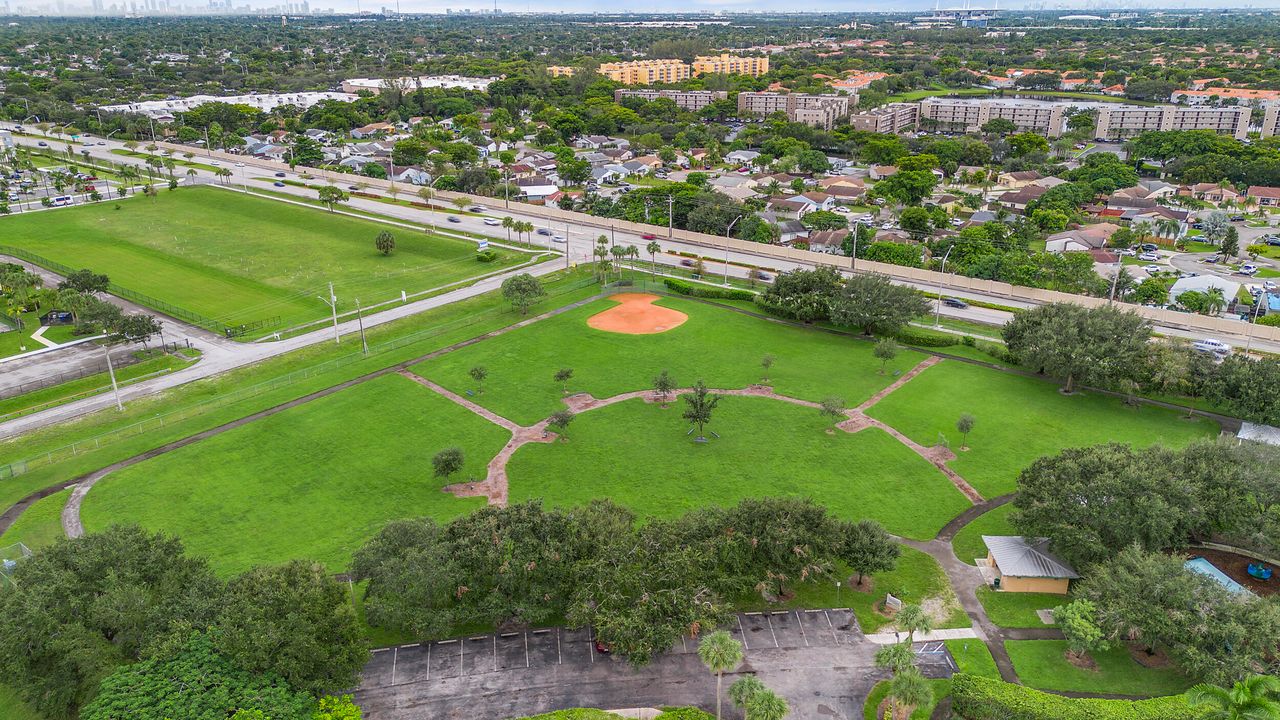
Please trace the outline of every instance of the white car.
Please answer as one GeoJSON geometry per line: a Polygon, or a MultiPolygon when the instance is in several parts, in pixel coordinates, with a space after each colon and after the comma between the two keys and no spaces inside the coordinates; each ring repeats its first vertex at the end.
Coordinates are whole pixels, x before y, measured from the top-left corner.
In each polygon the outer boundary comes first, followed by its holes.
{"type": "Polygon", "coordinates": [[[1273,291],[1280,287],[1277,283],[1271,280],[1268,280],[1263,283],[1263,288],[1268,291],[1273,291]]]}
{"type": "Polygon", "coordinates": [[[486,217],[483,221],[485,225],[490,226],[497,226],[501,225],[501,221],[496,218],[486,217]]]}
{"type": "Polygon", "coordinates": [[[214,160],[210,160],[210,164],[215,166],[220,165],[220,161],[219,161],[215,159],[214,160]]]}
{"type": "Polygon", "coordinates": [[[240,162],[236,162],[234,167],[241,168],[245,167],[245,164],[240,162]]]}
{"type": "Polygon", "coordinates": [[[846,214],[850,212],[848,208],[843,206],[838,206],[833,210],[836,212],[846,214]]]}
{"type": "Polygon", "coordinates": [[[1138,256],[1139,260],[1151,262],[1158,261],[1159,257],[1158,253],[1154,252],[1144,252],[1138,256]]]}
{"type": "Polygon", "coordinates": [[[1232,346],[1216,339],[1201,339],[1193,342],[1192,346],[1193,350],[1200,352],[1213,354],[1219,356],[1229,355],[1232,351],[1232,346]]]}
{"type": "Polygon", "coordinates": [[[1240,268],[1239,273],[1245,275],[1253,275],[1257,273],[1259,269],[1255,264],[1250,263],[1246,263],[1240,268]]]}
{"type": "Polygon", "coordinates": [[[1155,273],[1162,272],[1162,268],[1157,265],[1152,264],[1150,265],[1144,265],[1141,269],[1149,274],[1153,274],[1155,273]]]}
{"type": "Polygon", "coordinates": [[[565,243],[566,241],[565,237],[561,235],[554,235],[552,238],[553,242],[560,243],[565,243]]]}

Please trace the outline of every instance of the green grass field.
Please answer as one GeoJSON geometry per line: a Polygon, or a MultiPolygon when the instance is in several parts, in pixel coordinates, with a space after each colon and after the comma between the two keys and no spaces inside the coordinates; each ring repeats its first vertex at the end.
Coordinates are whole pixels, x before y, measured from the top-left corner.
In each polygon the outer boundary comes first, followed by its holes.
{"type": "Polygon", "coordinates": [[[87,530],[100,530],[116,522],[135,522],[150,529],[171,531],[181,537],[190,552],[208,557],[219,574],[230,575],[260,563],[277,563],[294,558],[316,559],[336,573],[345,569],[353,552],[390,519],[429,516],[443,521],[483,505],[482,498],[458,498],[439,490],[445,483],[432,475],[431,457],[444,447],[460,446],[467,456],[466,468],[453,481],[484,477],[485,465],[509,438],[507,432],[403,377],[390,374],[147,461],[105,478],[87,496],[81,513],[87,530]]]}
{"type": "MultiPolygon", "coordinates": [[[[47,347],[33,338],[32,334],[40,328],[39,318],[42,311],[32,311],[20,315],[26,326],[22,329],[12,329],[0,333],[0,358],[40,349],[47,347]]],[[[76,339],[73,333],[74,327],[67,325],[49,327],[43,335],[47,340],[59,344],[69,342],[76,339]]]]}
{"type": "MultiPolygon", "coordinates": [[[[109,372],[103,372],[90,375],[16,396],[0,400],[0,420],[6,420],[16,416],[41,410],[78,399],[110,390],[111,384],[109,372]]],[[[200,351],[192,349],[189,356],[166,354],[154,350],[145,357],[141,351],[135,354],[142,358],[136,363],[117,368],[115,373],[117,385],[123,386],[143,378],[147,378],[189,367],[200,355],[200,351]]]]}
{"type": "Polygon", "coordinates": [[[1013,628],[1044,628],[1049,626],[1042,622],[1036,613],[1037,610],[1054,608],[1066,604],[1071,599],[1067,596],[1047,593],[1021,593],[999,592],[985,587],[977,589],[977,596],[987,613],[990,620],[998,626],[1013,628]]]}
{"type": "Polygon", "coordinates": [[[1161,696],[1181,693],[1193,683],[1175,669],[1151,669],[1140,665],[1131,658],[1124,646],[1114,647],[1106,652],[1090,654],[1098,665],[1096,670],[1081,669],[1069,663],[1065,658],[1065,640],[1029,640],[1025,641],[1006,641],[1005,645],[1023,685],[1043,690],[1076,691],[1144,696],[1161,696]]]}
{"type": "Polygon", "coordinates": [[[934,445],[944,436],[958,456],[949,465],[987,498],[1014,491],[1018,473],[1037,458],[1068,448],[1106,442],[1130,443],[1142,447],[1157,444],[1182,446],[1194,439],[1212,437],[1219,433],[1216,424],[1206,419],[1184,420],[1177,411],[1148,406],[1130,407],[1116,399],[1087,391],[1064,397],[1055,383],[957,362],[946,362],[928,369],[870,409],[869,414],[893,426],[921,444],[934,445]],[[967,440],[968,451],[959,451],[961,436],[955,429],[956,418],[967,411],[977,420],[967,440]]]}
{"type": "Polygon", "coordinates": [[[625,392],[652,388],[652,379],[665,368],[680,386],[690,386],[701,377],[710,387],[741,388],[762,381],[761,357],[767,353],[777,356],[768,382],[781,394],[816,401],[835,394],[852,407],[892,382],[893,371],[905,371],[926,357],[915,351],[904,351],[888,366],[889,374],[879,375],[880,362],[872,356],[873,344],[859,339],[764,321],[727,309],[677,298],[664,298],[657,304],[687,313],[689,320],[666,332],[648,335],[630,335],[596,330],[585,325],[588,317],[614,306],[608,298],[542,322],[460,350],[414,367],[414,371],[460,393],[475,387],[467,371],[480,364],[489,369],[484,394],[475,401],[520,424],[533,424],[563,407],[561,386],[552,379],[558,368],[573,368],[575,377],[568,383],[570,392],[589,392],[601,398],[625,392]]]}
{"type": "Polygon", "coordinates": [[[416,292],[500,269],[526,259],[524,254],[504,250],[493,263],[478,263],[471,243],[208,187],[160,192],[154,200],[140,197],[118,203],[106,202],[44,213],[4,217],[4,242],[67,265],[90,268],[108,274],[116,284],[227,324],[240,324],[279,316],[284,326],[328,316],[329,308],[318,296],[327,296],[327,282],[334,282],[340,310],[353,309],[356,297],[366,306],[399,297],[401,290],[416,292]],[[374,238],[384,229],[396,236],[396,250],[384,257],[373,246],[374,238]]]}
{"type": "Polygon", "coordinates": [[[809,497],[846,519],[876,518],[891,532],[920,540],[932,537],[949,518],[964,510],[969,503],[939,471],[882,430],[871,427],[853,435],[837,429],[816,410],[771,399],[723,396],[708,428],[722,436],[700,444],[686,434],[690,425],[680,417],[682,402],[673,402],[669,408],[635,399],[580,414],[569,427],[567,442],[525,445],[508,464],[511,501],[541,498],[549,505],[572,506],[605,496],[634,509],[640,515],[670,517],[711,504],[730,505],[744,498],[787,495],[809,497]]]}
{"type": "Polygon", "coordinates": [[[64,536],[61,524],[61,513],[72,491],[67,489],[41,499],[30,505],[0,537],[0,548],[21,542],[33,551],[53,543],[64,536]]]}
{"type": "Polygon", "coordinates": [[[961,529],[952,540],[953,551],[958,559],[973,566],[975,559],[986,557],[988,551],[982,540],[982,535],[1014,535],[1018,534],[1009,521],[1010,514],[1013,510],[1012,504],[1005,504],[983,514],[961,529]]]}

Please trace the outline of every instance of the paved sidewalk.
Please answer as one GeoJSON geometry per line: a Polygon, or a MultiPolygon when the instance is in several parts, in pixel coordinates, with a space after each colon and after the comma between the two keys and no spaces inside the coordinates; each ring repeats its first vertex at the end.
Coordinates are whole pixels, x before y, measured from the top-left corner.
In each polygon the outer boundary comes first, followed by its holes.
{"type": "MultiPolygon", "coordinates": [[[[914,642],[935,642],[958,639],[978,639],[978,633],[970,626],[970,628],[941,629],[915,635],[914,642]]],[[[907,639],[905,633],[898,633],[885,632],[866,635],[866,639],[874,644],[883,645],[897,644],[907,639]]]]}

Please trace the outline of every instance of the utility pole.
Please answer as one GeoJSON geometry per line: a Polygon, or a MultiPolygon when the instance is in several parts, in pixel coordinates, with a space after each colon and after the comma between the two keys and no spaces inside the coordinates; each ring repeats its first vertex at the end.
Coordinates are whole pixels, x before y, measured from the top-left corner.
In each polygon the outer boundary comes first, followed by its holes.
{"type": "Polygon", "coordinates": [[[1108,303],[1110,305],[1114,303],[1114,299],[1118,283],[1118,279],[1123,269],[1122,260],[1117,262],[1117,268],[1113,276],[1112,282],[1110,287],[1108,303]]]}
{"type": "Polygon", "coordinates": [[[669,231],[668,236],[669,240],[673,239],[673,218],[674,196],[669,194],[668,197],[669,204],[668,215],[669,231]]]}
{"type": "MultiPolygon", "coordinates": [[[[942,286],[939,289],[939,296],[936,301],[935,323],[935,327],[940,327],[940,312],[942,305],[942,286]]],[[[943,256],[941,267],[941,273],[945,275],[945,263],[951,251],[955,246],[954,242],[943,256]]]]}
{"type": "Polygon", "coordinates": [[[356,297],[355,302],[357,310],[357,316],[362,346],[362,351],[364,355],[368,355],[369,351],[362,320],[362,314],[360,300],[356,297]]]}
{"type": "Polygon", "coordinates": [[[106,358],[116,406],[118,411],[123,412],[123,408],[119,393],[118,386],[110,356],[110,348],[106,347],[106,358]]]}
{"type": "Polygon", "coordinates": [[[1255,302],[1253,316],[1247,334],[1247,339],[1244,353],[1246,357],[1250,351],[1252,339],[1254,323],[1256,323],[1262,304],[1268,302],[1269,293],[1264,289],[1255,302]]]}
{"type": "Polygon", "coordinates": [[[731,236],[732,227],[745,216],[739,215],[729,224],[726,230],[725,254],[724,267],[724,285],[729,287],[729,240],[731,236]]]}
{"type": "Polygon", "coordinates": [[[340,344],[340,337],[338,329],[338,323],[336,311],[336,305],[337,299],[333,289],[333,282],[328,282],[329,295],[328,299],[321,296],[320,299],[331,307],[335,344],[340,344]]]}

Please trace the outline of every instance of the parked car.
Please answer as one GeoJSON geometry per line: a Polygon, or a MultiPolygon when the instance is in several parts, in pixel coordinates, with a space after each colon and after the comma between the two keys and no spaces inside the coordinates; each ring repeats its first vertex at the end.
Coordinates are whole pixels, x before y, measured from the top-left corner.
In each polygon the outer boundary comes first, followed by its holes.
{"type": "Polygon", "coordinates": [[[1153,253],[1158,251],[1159,247],[1152,243],[1144,243],[1140,245],[1140,249],[1145,252],[1149,252],[1153,253]]]}
{"type": "Polygon", "coordinates": [[[1140,268],[1149,274],[1152,274],[1162,272],[1162,268],[1160,266],[1152,264],[1142,266],[1142,268],[1140,268]]]}
{"type": "Polygon", "coordinates": [[[1262,239],[1264,244],[1271,246],[1280,246],[1280,236],[1273,235],[1263,237],[1262,239]]]}
{"type": "Polygon", "coordinates": [[[1253,275],[1257,273],[1259,269],[1257,265],[1251,263],[1247,263],[1242,265],[1238,272],[1244,275],[1253,275]]]}
{"type": "Polygon", "coordinates": [[[1215,264],[1219,262],[1220,258],[1218,255],[1211,255],[1211,256],[1204,258],[1202,262],[1209,264],[1215,264]]]}
{"type": "Polygon", "coordinates": [[[1150,262],[1159,261],[1159,255],[1154,252],[1144,252],[1138,256],[1139,260],[1150,262]]]}
{"type": "Polygon", "coordinates": [[[942,304],[948,307],[960,309],[965,309],[969,307],[968,303],[958,298],[952,297],[943,297],[941,300],[942,304]]]}
{"type": "Polygon", "coordinates": [[[1219,356],[1229,355],[1232,351],[1232,346],[1219,340],[1206,338],[1195,341],[1192,345],[1193,350],[1204,353],[1208,353],[1219,356]]]}
{"type": "Polygon", "coordinates": [[[460,223],[461,219],[454,215],[450,215],[447,219],[448,222],[455,223],[460,223]]]}

